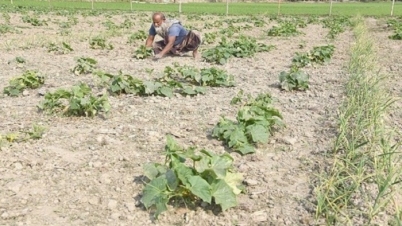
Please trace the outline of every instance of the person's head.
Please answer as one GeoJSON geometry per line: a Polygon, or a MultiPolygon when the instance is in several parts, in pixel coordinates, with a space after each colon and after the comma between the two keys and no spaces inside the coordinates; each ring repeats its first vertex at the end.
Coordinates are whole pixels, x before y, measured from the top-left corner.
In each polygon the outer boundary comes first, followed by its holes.
{"type": "Polygon", "coordinates": [[[156,28],[161,26],[165,21],[166,20],[164,14],[160,13],[161,12],[157,12],[153,14],[152,18],[154,27],[156,28]]]}

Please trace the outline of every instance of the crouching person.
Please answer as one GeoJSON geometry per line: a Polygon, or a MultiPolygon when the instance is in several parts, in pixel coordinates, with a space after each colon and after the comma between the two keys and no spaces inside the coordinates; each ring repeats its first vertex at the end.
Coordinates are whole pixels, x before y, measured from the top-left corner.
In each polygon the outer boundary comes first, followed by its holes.
{"type": "Polygon", "coordinates": [[[161,58],[167,54],[180,55],[192,51],[193,58],[196,58],[198,54],[198,48],[201,43],[201,36],[200,32],[193,30],[188,31],[181,25],[180,21],[176,20],[167,20],[163,14],[159,12],[153,14],[152,18],[153,22],[149,30],[149,34],[146,43],[146,47],[153,47],[154,55],[154,59],[157,60],[161,58]],[[156,35],[162,36],[163,40],[153,43],[156,35]]]}

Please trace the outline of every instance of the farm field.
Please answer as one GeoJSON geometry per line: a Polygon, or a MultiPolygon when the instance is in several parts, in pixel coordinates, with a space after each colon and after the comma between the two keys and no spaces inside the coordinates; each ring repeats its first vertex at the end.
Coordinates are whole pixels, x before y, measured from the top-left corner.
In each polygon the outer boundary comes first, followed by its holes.
{"type": "MultiPolygon", "coordinates": [[[[44,77],[44,84],[40,88],[15,91],[0,97],[0,225],[322,225],[329,224],[322,215],[316,218],[316,202],[314,194],[318,174],[328,163],[325,156],[332,150],[337,134],[339,107],[345,99],[345,88],[349,77],[348,66],[351,48],[355,41],[350,18],[302,16],[289,17],[243,16],[220,17],[213,15],[170,14],[166,16],[179,18],[186,27],[200,30],[203,34],[204,43],[201,48],[202,57],[193,60],[190,53],[180,57],[166,57],[156,62],[149,58],[139,59],[147,50],[141,51],[151,20],[151,13],[145,12],[132,13],[108,11],[103,12],[79,11],[72,12],[60,10],[52,12],[29,11],[2,13],[0,20],[0,90],[7,89],[10,80],[30,71],[35,71],[44,77]],[[216,154],[229,153],[233,160],[233,170],[243,175],[244,191],[237,196],[237,205],[222,212],[218,206],[199,201],[187,206],[174,203],[155,220],[152,209],[148,212],[141,201],[146,180],[143,167],[147,163],[163,163],[165,159],[165,147],[168,135],[172,136],[180,146],[204,148],[216,154]],[[268,93],[273,97],[272,105],[282,116],[285,127],[274,126],[268,140],[255,146],[255,153],[242,155],[215,138],[212,131],[223,116],[235,121],[239,106],[230,103],[241,91],[254,97],[268,93]],[[233,76],[234,87],[205,86],[205,94],[185,95],[192,92],[175,93],[170,97],[163,96],[164,92],[150,85],[143,94],[111,94],[108,90],[122,87],[108,87],[105,75],[127,74],[144,81],[153,81],[169,73],[167,67],[186,69],[185,66],[196,69],[215,68],[233,76]],[[89,85],[95,97],[106,97],[111,110],[89,111],[94,117],[64,116],[68,109],[64,108],[53,114],[38,109],[38,104],[44,106],[45,96],[60,89],[69,90],[80,83],[89,85]],[[296,65],[309,75],[309,87],[302,91],[287,91],[281,88],[278,76],[293,69],[296,65]],[[208,51],[219,45],[227,44],[240,39],[240,46],[246,50],[244,57],[223,57],[208,51]],[[296,53],[307,53],[319,46],[333,46],[333,53],[318,52],[326,59],[323,64],[311,62],[303,63],[306,59],[296,53]],[[325,26],[331,19],[341,23],[338,33],[325,26]],[[252,54],[253,47],[258,50],[252,54]]],[[[389,24],[389,18],[367,18],[363,19],[378,48],[378,61],[388,94],[396,98],[384,120],[400,131],[402,127],[401,101],[402,91],[400,54],[402,50],[402,41],[388,38],[396,33],[389,24]]],[[[384,225],[402,216],[400,210],[389,207],[382,210],[372,223],[384,225]]],[[[355,226],[368,223],[364,220],[353,222],[355,226]]]]}

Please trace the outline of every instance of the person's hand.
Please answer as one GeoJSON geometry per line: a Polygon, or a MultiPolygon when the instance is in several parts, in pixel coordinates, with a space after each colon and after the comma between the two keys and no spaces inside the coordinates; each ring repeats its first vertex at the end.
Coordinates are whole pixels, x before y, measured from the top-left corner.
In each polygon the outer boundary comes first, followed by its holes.
{"type": "Polygon", "coordinates": [[[155,61],[161,59],[162,58],[162,54],[157,54],[153,57],[153,61],[154,59],[155,61]]]}
{"type": "Polygon", "coordinates": [[[201,56],[200,55],[197,51],[193,51],[193,55],[192,53],[194,60],[200,60],[201,56]]]}

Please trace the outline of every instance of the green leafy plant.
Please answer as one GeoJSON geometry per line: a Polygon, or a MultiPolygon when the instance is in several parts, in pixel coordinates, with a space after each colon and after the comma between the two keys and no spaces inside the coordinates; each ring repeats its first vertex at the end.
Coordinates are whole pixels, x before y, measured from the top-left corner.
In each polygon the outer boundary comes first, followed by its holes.
{"type": "Polygon", "coordinates": [[[42,138],[47,129],[44,127],[38,124],[34,124],[28,129],[23,129],[18,131],[10,132],[9,132],[5,134],[0,134],[0,147],[1,147],[3,143],[24,142],[30,140],[37,140],[42,138]]]}
{"type": "Polygon", "coordinates": [[[203,149],[197,153],[195,148],[191,147],[186,149],[178,145],[171,136],[168,136],[165,148],[165,164],[153,163],[144,164],[144,174],[149,180],[144,189],[141,201],[147,209],[154,207],[156,210],[154,214],[156,218],[163,212],[167,210],[167,205],[169,202],[174,203],[184,202],[185,205],[193,205],[202,201],[209,204],[219,205],[223,211],[228,209],[237,205],[236,195],[240,194],[243,188],[242,183],[243,178],[242,175],[233,171],[233,159],[229,154],[225,153],[221,155],[214,154],[213,152],[203,149]]]}
{"type": "Polygon", "coordinates": [[[100,72],[96,73],[101,79],[104,83],[108,85],[110,92],[117,94],[133,94],[143,96],[156,95],[161,96],[172,97],[175,92],[185,95],[193,95],[206,93],[204,87],[196,87],[184,84],[180,82],[174,80],[168,77],[162,77],[155,80],[145,81],[135,78],[130,75],[124,74],[120,71],[118,75],[113,75],[108,73],[100,72]]]}
{"type": "Polygon", "coordinates": [[[226,37],[231,37],[235,34],[239,33],[241,31],[241,27],[237,26],[229,25],[229,26],[220,30],[220,34],[226,35],[226,37]]]}
{"type": "Polygon", "coordinates": [[[26,63],[26,60],[22,57],[16,57],[15,59],[17,63],[22,64],[26,63]]]}
{"type": "Polygon", "coordinates": [[[97,62],[95,59],[87,57],[81,57],[76,60],[77,61],[77,65],[72,69],[72,72],[76,75],[92,73],[96,67],[97,62]]]}
{"type": "Polygon", "coordinates": [[[58,33],[59,35],[64,36],[70,36],[72,31],[68,29],[61,29],[58,33]]]}
{"type": "Polygon", "coordinates": [[[106,28],[108,30],[114,30],[118,28],[118,27],[113,21],[109,20],[106,21],[102,23],[106,28]]]}
{"type": "Polygon", "coordinates": [[[5,87],[3,93],[10,96],[19,96],[26,88],[34,89],[38,88],[44,84],[44,77],[40,75],[37,71],[29,71],[29,70],[24,72],[21,76],[11,80],[10,79],[9,86],[5,87]]]}
{"type": "Polygon", "coordinates": [[[282,37],[295,36],[300,34],[303,33],[297,30],[298,24],[293,22],[287,21],[285,21],[281,23],[280,22],[279,26],[273,26],[267,33],[268,36],[280,36],[282,37]]]}
{"type": "Polygon", "coordinates": [[[110,92],[114,94],[131,94],[144,93],[145,91],[142,80],[137,79],[131,76],[132,75],[123,74],[120,70],[118,75],[114,75],[109,73],[101,72],[97,72],[98,77],[102,80],[103,83],[108,85],[109,87],[110,92]]]}
{"type": "Polygon", "coordinates": [[[138,40],[145,40],[147,38],[147,34],[142,30],[138,31],[129,36],[127,43],[133,43],[138,40]]]}
{"type": "Polygon", "coordinates": [[[402,26],[401,28],[395,29],[395,31],[393,35],[389,36],[390,39],[397,40],[402,40],[402,26]]]}
{"type": "Polygon", "coordinates": [[[42,20],[41,20],[37,17],[28,15],[24,15],[23,17],[22,15],[22,20],[24,23],[28,23],[34,26],[42,26],[47,25],[46,21],[42,20]]]}
{"type": "Polygon", "coordinates": [[[134,58],[139,59],[144,59],[149,57],[152,56],[153,52],[152,48],[148,47],[144,46],[146,45],[141,45],[136,51],[135,49],[134,58]]]}
{"type": "Polygon", "coordinates": [[[240,36],[238,39],[232,42],[227,42],[226,38],[222,38],[221,42],[219,42],[218,46],[214,47],[215,48],[208,49],[203,52],[202,57],[208,62],[214,62],[218,64],[225,64],[229,58],[234,57],[242,58],[245,57],[250,57],[254,56],[258,52],[265,52],[269,51],[275,47],[272,45],[266,45],[261,43],[257,43],[255,39],[247,36],[240,36]]]}
{"type": "Polygon", "coordinates": [[[335,49],[334,45],[327,45],[325,46],[321,46],[313,47],[313,49],[314,50],[310,51],[311,61],[315,63],[322,64],[327,62],[331,59],[335,49]]]}
{"type": "Polygon", "coordinates": [[[394,33],[394,34],[389,36],[390,39],[397,40],[402,40],[402,22],[399,20],[394,19],[390,19],[388,20],[387,21],[387,25],[393,29],[394,33]]]}
{"type": "Polygon", "coordinates": [[[232,45],[232,55],[239,58],[250,57],[254,56],[256,52],[265,52],[269,51],[275,47],[271,45],[269,46],[261,43],[257,43],[255,39],[247,36],[240,36],[240,38],[239,39],[234,41],[232,45]]]}
{"type": "Polygon", "coordinates": [[[46,131],[47,130],[46,127],[42,126],[38,124],[33,124],[31,128],[28,130],[23,132],[31,139],[35,139],[33,140],[41,139],[46,131]]]}
{"type": "Polygon", "coordinates": [[[130,29],[134,24],[131,20],[130,22],[130,19],[126,18],[123,22],[119,27],[122,28],[126,29],[130,29]]]}
{"type": "Polygon", "coordinates": [[[110,105],[106,96],[98,97],[94,96],[91,92],[91,88],[87,85],[83,83],[72,87],[71,90],[59,89],[52,93],[46,93],[44,97],[46,99],[38,105],[39,109],[45,112],[52,113],[60,113],[64,115],[71,116],[79,116],[92,117],[96,115],[100,112],[104,112],[107,113],[110,109],[110,105]]]}
{"type": "Polygon", "coordinates": [[[5,20],[6,24],[10,24],[11,17],[7,12],[3,12],[2,15],[3,19],[5,20]]]}
{"type": "MultiPolygon", "coordinates": [[[[272,99],[270,94],[261,94],[254,98],[249,97],[249,98],[238,111],[236,118],[237,122],[228,119],[223,116],[214,128],[212,132],[212,136],[225,142],[229,147],[243,155],[255,152],[254,145],[256,143],[267,143],[269,138],[272,133],[275,126],[283,127],[284,126],[280,112],[272,106],[272,99]]],[[[243,101],[241,95],[237,95],[231,103],[238,103],[243,101]]]]}
{"type": "Polygon", "coordinates": [[[296,90],[305,90],[309,88],[309,76],[307,73],[300,71],[294,71],[288,72],[282,71],[279,76],[279,80],[280,82],[281,88],[287,91],[296,90]]]}
{"type": "Polygon", "coordinates": [[[17,30],[16,29],[10,25],[8,24],[0,24],[0,34],[13,33],[17,30]]]}
{"type": "Polygon", "coordinates": [[[53,52],[57,54],[65,54],[73,51],[73,50],[70,45],[63,41],[61,45],[57,45],[57,44],[52,42],[52,43],[49,44],[47,48],[48,52],[53,52]]]}
{"type": "Polygon", "coordinates": [[[203,38],[203,42],[207,44],[211,44],[214,43],[217,37],[217,32],[212,32],[210,33],[205,33],[203,38]]]}
{"type": "Polygon", "coordinates": [[[253,22],[254,27],[263,27],[265,25],[265,21],[264,21],[261,19],[256,18],[253,22]]]}
{"type": "Polygon", "coordinates": [[[338,35],[339,34],[345,31],[346,27],[351,25],[351,22],[349,17],[345,16],[330,16],[332,17],[328,17],[322,20],[323,26],[325,28],[329,28],[329,33],[328,31],[327,37],[330,39],[335,39],[338,35]]]}
{"type": "Polygon", "coordinates": [[[291,64],[292,71],[296,71],[300,68],[302,68],[310,64],[311,64],[311,58],[309,54],[307,53],[296,53],[292,60],[292,66],[291,64]]]}
{"type": "Polygon", "coordinates": [[[335,48],[333,45],[328,45],[324,46],[320,46],[314,47],[313,48],[309,53],[296,53],[296,55],[292,60],[292,66],[291,64],[292,71],[298,71],[298,69],[306,66],[313,63],[323,64],[327,62],[332,58],[335,48]]]}
{"type": "Polygon", "coordinates": [[[66,22],[61,22],[58,24],[61,29],[67,29],[72,27],[71,24],[72,23],[66,22]]]}
{"type": "Polygon", "coordinates": [[[96,36],[96,37],[91,38],[89,44],[90,42],[90,48],[93,49],[103,49],[112,50],[114,48],[112,44],[110,43],[106,44],[106,40],[105,38],[100,36],[96,36]]]}
{"type": "Polygon", "coordinates": [[[226,71],[214,67],[208,68],[203,68],[199,70],[194,67],[190,66],[181,66],[176,64],[174,69],[168,66],[165,69],[165,73],[171,77],[172,77],[176,74],[178,74],[183,78],[190,81],[191,83],[202,86],[213,86],[211,87],[226,86],[224,87],[234,86],[234,78],[232,75],[228,75],[226,71]]]}
{"type": "Polygon", "coordinates": [[[213,63],[224,65],[222,64],[226,64],[227,60],[232,57],[232,46],[229,42],[228,44],[225,38],[222,38],[222,41],[219,42],[219,45],[213,48],[203,51],[202,56],[207,62],[215,62],[213,63]]]}

